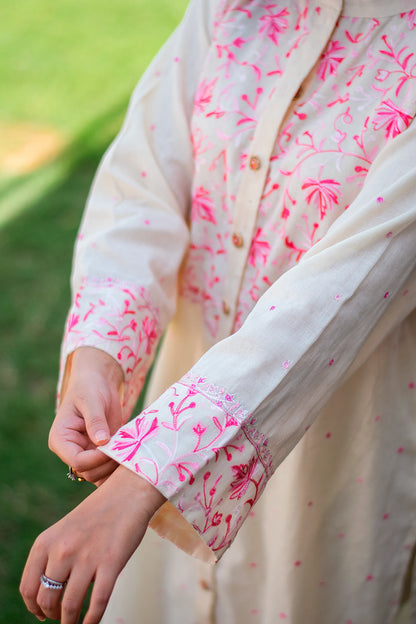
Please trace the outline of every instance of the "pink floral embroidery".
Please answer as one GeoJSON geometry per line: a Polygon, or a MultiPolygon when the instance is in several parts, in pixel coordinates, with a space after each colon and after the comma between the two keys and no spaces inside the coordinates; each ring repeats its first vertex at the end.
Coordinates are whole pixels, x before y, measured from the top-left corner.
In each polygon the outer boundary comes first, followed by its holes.
{"type": "Polygon", "coordinates": [[[95,280],[91,278],[84,279],[74,298],[74,303],[68,315],[63,345],[63,356],[81,346],[93,346],[104,350],[117,359],[125,372],[124,408],[128,414],[135,402],[144,382],[145,375],[152,361],[161,332],[158,309],[153,305],[146,290],[130,283],[109,279],[95,280]]]}
{"type": "Polygon", "coordinates": [[[235,480],[231,484],[231,490],[230,499],[235,499],[233,498],[239,499],[246,493],[250,483],[257,464],[257,460],[254,456],[248,464],[241,464],[237,466],[232,466],[232,470],[235,476],[235,480]]]}
{"type": "Polygon", "coordinates": [[[269,5],[265,7],[268,13],[260,18],[261,26],[259,30],[259,34],[265,33],[270,40],[277,46],[279,42],[279,34],[283,33],[288,27],[288,21],[286,18],[289,14],[286,8],[272,14],[273,9],[278,5],[274,4],[275,5],[269,5]]]}
{"type": "Polygon", "coordinates": [[[319,65],[317,72],[321,80],[325,80],[328,74],[336,74],[339,64],[344,60],[346,53],[346,46],[341,45],[339,41],[332,40],[329,44],[328,48],[322,56],[322,59],[319,65]]]}
{"type": "Polygon", "coordinates": [[[201,186],[197,188],[193,198],[192,209],[192,221],[200,220],[207,221],[216,224],[215,213],[214,215],[215,209],[214,204],[210,196],[210,192],[206,189],[201,186]]]}
{"type": "Polygon", "coordinates": [[[102,450],[156,485],[184,514],[214,551],[221,554],[233,539],[239,527],[261,494],[268,479],[272,473],[272,458],[266,437],[257,430],[255,421],[236,399],[224,389],[212,385],[204,378],[190,374],[173,386],[147,410],[122,428],[102,450]],[[186,491],[182,487],[186,482],[186,491]]]}
{"type": "MultiPolygon", "coordinates": [[[[288,112],[276,138],[275,147],[268,162],[262,160],[262,168],[267,167],[267,178],[259,199],[254,233],[239,295],[233,332],[241,326],[254,304],[281,275],[300,261],[316,242],[322,239],[332,224],[358,195],[374,159],[387,142],[408,127],[416,109],[416,48],[409,29],[410,11],[392,28],[389,21],[359,20],[343,15],[338,22],[312,76],[308,79],[301,97],[288,112]]],[[[269,3],[253,0],[245,8],[224,2],[216,17],[214,43],[196,93],[192,126],[196,173],[193,190],[191,247],[186,259],[180,289],[181,295],[200,304],[208,332],[215,340],[221,327],[222,307],[229,250],[227,242],[231,238],[235,209],[236,191],[252,154],[252,141],[261,115],[282,80],[293,70],[292,57],[304,47],[312,49],[308,24],[308,10],[273,0],[269,3]],[[254,36],[249,20],[256,21],[259,36],[270,44],[259,48],[259,37],[254,36]],[[209,171],[209,187],[204,175],[209,171]]]]}
{"type": "Polygon", "coordinates": [[[393,138],[406,129],[410,124],[412,120],[412,115],[400,109],[393,101],[389,99],[382,102],[376,109],[377,113],[373,123],[374,129],[378,130],[385,127],[385,134],[386,138],[393,138]]]}
{"type": "Polygon", "coordinates": [[[262,237],[263,233],[261,228],[258,228],[252,242],[249,257],[249,262],[252,266],[256,266],[257,262],[261,262],[264,266],[266,264],[267,258],[270,251],[270,243],[262,237]]]}
{"type": "Polygon", "coordinates": [[[135,455],[145,439],[152,437],[157,433],[158,427],[158,421],[156,416],[150,423],[143,417],[137,417],[134,421],[135,428],[133,432],[131,430],[125,431],[120,431],[119,436],[120,439],[114,444],[114,450],[119,452],[118,455],[125,461],[130,461],[135,455]],[[124,451],[128,452],[123,456],[124,451]]]}
{"type": "Polygon", "coordinates": [[[406,19],[408,23],[410,31],[411,30],[413,30],[416,26],[416,10],[414,9],[406,13],[401,13],[401,17],[406,19]]]}
{"type": "Polygon", "coordinates": [[[331,210],[333,206],[338,204],[338,198],[340,194],[340,183],[332,179],[326,179],[322,180],[316,179],[306,178],[301,188],[304,190],[308,189],[306,196],[306,200],[309,205],[313,202],[318,207],[321,220],[325,217],[327,210],[331,210]]]}
{"type": "Polygon", "coordinates": [[[145,347],[145,352],[147,355],[151,354],[155,343],[159,339],[157,323],[155,319],[150,318],[146,316],[143,321],[142,327],[143,333],[146,339],[147,343],[145,347]]]}
{"type": "Polygon", "coordinates": [[[78,324],[79,320],[79,315],[73,313],[69,313],[67,323],[66,330],[67,332],[71,332],[76,325],[78,324]]]}
{"type": "Polygon", "coordinates": [[[211,101],[213,95],[213,91],[217,78],[213,80],[208,82],[206,80],[202,80],[202,81],[198,87],[195,98],[195,113],[198,114],[203,113],[211,101]]]}

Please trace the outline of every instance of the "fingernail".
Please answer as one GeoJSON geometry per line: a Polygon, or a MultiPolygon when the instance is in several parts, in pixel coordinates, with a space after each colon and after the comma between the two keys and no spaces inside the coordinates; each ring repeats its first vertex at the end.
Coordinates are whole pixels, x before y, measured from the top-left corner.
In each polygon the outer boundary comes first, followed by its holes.
{"type": "Polygon", "coordinates": [[[104,442],[108,441],[109,437],[107,433],[103,430],[99,430],[95,435],[95,440],[97,444],[104,443],[104,442]]]}
{"type": "Polygon", "coordinates": [[[45,616],[36,616],[39,621],[43,622],[47,619],[46,618],[45,616]]]}

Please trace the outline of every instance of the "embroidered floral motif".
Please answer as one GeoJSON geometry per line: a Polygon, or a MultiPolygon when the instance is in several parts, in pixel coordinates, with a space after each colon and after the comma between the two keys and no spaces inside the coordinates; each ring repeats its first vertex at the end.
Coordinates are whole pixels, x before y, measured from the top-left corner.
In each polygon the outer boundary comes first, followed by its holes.
{"type": "Polygon", "coordinates": [[[386,138],[393,138],[399,134],[409,126],[413,116],[397,107],[390,99],[387,100],[382,102],[380,106],[376,110],[377,114],[373,122],[374,129],[377,130],[381,128],[385,128],[385,132],[386,138]]]}
{"type": "MultiPolygon", "coordinates": [[[[246,241],[249,251],[238,301],[233,331],[241,326],[253,304],[283,273],[301,261],[306,252],[325,235],[331,225],[356,198],[375,157],[385,145],[408,127],[416,112],[416,46],[410,34],[415,25],[415,11],[409,11],[392,29],[390,22],[341,16],[316,66],[315,75],[309,79],[284,119],[269,163],[262,162],[262,167],[268,167],[267,178],[251,239],[246,241]]],[[[255,0],[247,4],[221,2],[215,26],[215,37],[196,93],[192,128],[196,173],[193,192],[191,246],[185,264],[180,289],[181,295],[202,305],[207,329],[215,340],[220,326],[224,284],[231,238],[235,199],[242,173],[250,159],[253,136],[265,106],[288,72],[293,72],[291,61],[293,52],[309,44],[308,9],[279,0],[268,3],[255,0]],[[206,188],[197,174],[208,169],[210,173],[210,187],[206,188]],[[246,37],[255,30],[260,37],[246,37]],[[259,47],[259,40],[268,44],[259,47]]]]}
{"type": "Polygon", "coordinates": [[[215,387],[202,377],[189,374],[172,387],[153,404],[151,410],[145,410],[134,420],[121,428],[106,447],[101,447],[105,452],[154,484],[177,506],[215,551],[223,551],[232,540],[242,522],[260,495],[273,470],[272,459],[265,436],[257,430],[255,421],[237,399],[224,389],[215,387]],[[203,423],[199,418],[199,414],[204,414],[203,423]],[[187,484],[186,493],[181,486],[187,484]],[[235,499],[239,501],[238,507],[234,503],[235,499]]]}
{"type": "Polygon", "coordinates": [[[68,315],[63,345],[63,353],[67,354],[82,346],[93,346],[102,349],[112,355],[121,365],[125,375],[124,408],[128,414],[131,410],[143,385],[146,373],[152,361],[157,343],[161,334],[158,311],[152,303],[146,290],[133,284],[112,279],[95,280],[90,278],[84,280],[74,298],[74,303],[68,315]]]}

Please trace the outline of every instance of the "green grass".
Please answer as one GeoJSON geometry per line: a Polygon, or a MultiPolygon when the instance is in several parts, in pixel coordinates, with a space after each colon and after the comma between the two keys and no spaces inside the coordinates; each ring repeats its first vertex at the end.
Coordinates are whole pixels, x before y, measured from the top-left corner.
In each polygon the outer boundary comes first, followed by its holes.
{"type": "Polygon", "coordinates": [[[102,113],[130,91],[157,49],[170,33],[184,11],[185,0],[119,0],[86,0],[79,4],[72,0],[15,0],[15,2],[2,2],[0,8],[0,68],[1,84],[9,87],[3,90],[0,100],[0,120],[23,120],[50,124],[68,134],[79,131],[85,127],[85,122],[94,119],[97,113],[102,113]]]}
{"type": "Polygon", "coordinates": [[[19,579],[30,544],[39,532],[59,518],[83,497],[90,486],[75,484],[66,479],[66,468],[47,448],[48,430],[53,417],[57,366],[62,328],[69,301],[69,274],[73,243],[87,193],[99,159],[120,124],[129,93],[151,57],[180,18],[187,0],[156,0],[152,3],[143,0],[91,1],[78,5],[71,0],[62,0],[57,3],[45,0],[18,0],[14,3],[1,3],[0,12],[0,83],[4,86],[0,103],[0,124],[34,123],[53,128],[66,136],[67,149],[56,161],[28,175],[0,178],[0,466],[0,624],[23,624],[35,621],[26,611],[18,594],[19,579]]]}

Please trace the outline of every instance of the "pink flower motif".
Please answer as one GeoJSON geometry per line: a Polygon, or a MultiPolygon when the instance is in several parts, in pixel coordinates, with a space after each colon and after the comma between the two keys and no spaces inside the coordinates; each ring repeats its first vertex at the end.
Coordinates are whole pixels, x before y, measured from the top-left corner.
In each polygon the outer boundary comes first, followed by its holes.
{"type": "Polygon", "coordinates": [[[125,428],[118,433],[120,439],[115,442],[112,448],[119,455],[122,461],[130,461],[135,455],[142,444],[145,438],[149,438],[154,436],[158,429],[158,421],[156,416],[151,423],[144,416],[135,419],[132,424],[135,425],[127,429],[125,428]],[[122,455],[125,450],[126,454],[122,455]]]}
{"type": "Polygon", "coordinates": [[[199,438],[206,432],[207,428],[202,426],[201,423],[198,423],[193,429],[194,432],[199,438]]]}
{"type": "Polygon", "coordinates": [[[289,14],[286,8],[277,13],[271,13],[272,9],[276,7],[276,5],[270,5],[266,7],[269,13],[260,18],[261,26],[259,30],[259,34],[265,33],[270,40],[276,45],[278,45],[278,36],[288,28],[288,21],[286,18],[289,14]]]}
{"type": "Polygon", "coordinates": [[[203,113],[206,107],[208,106],[212,99],[213,91],[217,78],[216,78],[210,82],[206,82],[205,79],[200,83],[197,89],[195,97],[195,113],[203,113]]]}
{"type": "Polygon", "coordinates": [[[249,254],[249,262],[254,268],[258,260],[262,261],[263,266],[266,264],[267,258],[270,251],[270,243],[266,240],[261,240],[262,233],[262,229],[258,228],[252,242],[251,247],[249,254]]]}
{"type": "Polygon", "coordinates": [[[199,220],[211,222],[215,225],[216,221],[214,213],[214,204],[210,196],[210,192],[202,186],[197,188],[193,198],[192,207],[192,212],[191,217],[194,222],[199,220]]]}
{"type": "Polygon", "coordinates": [[[158,337],[157,328],[157,324],[155,320],[148,317],[145,317],[142,324],[142,329],[146,337],[147,342],[146,345],[145,353],[149,355],[152,351],[152,347],[154,343],[158,337]]]}
{"type": "Polygon", "coordinates": [[[306,200],[308,204],[315,203],[320,213],[321,221],[326,214],[327,210],[332,210],[333,206],[338,204],[338,198],[340,194],[340,183],[332,179],[319,180],[319,179],[306,178],[301,188],[304,190],[309,189],[306,195],[306,200]]]}
{"type": "Polygon", "coordinates": [[[372,123],[375,131],[385,127],[385,135],[386,139],[393,138],[398,135],[408,127],[412,120],[412,116],[408,113],[402,110],[391,101],[393,100],[389,99],[382,102],[379,107],[376,108],[377,113],[375,118],[372,123]]]}
{"type": "Polygon", "coordinates": [[[406,18],[410,30],[413,30],[416,26],[416,9],[413,9],[413,10],[403,13],[400,14],[401,18],[406,18]]]}
{"type": "Polygon", "coordinates": [[[391,74],[391,72],[385,69],[378,69],[376,74],[375,79],[380,82],[384,82],[391,74]]]}
{"type": "Polygon", "coordinates": [[[67,327],[67,332],[69,332],[78,324],[79,320],[79,315],[75,315],[74,313],[71,313],[68,318],[67,327]]]}
{"type": "Polygon", "coordinates": [[[250,483],[252,479],[253,474],[257,465],[257,459],[253,457],[248,464],[241,464],[237,466],[232,466],[232,470],[236,479],[231,483],[232,492],[229,499],[239,499],[246,493],[250,483]]]}
{"type": "Polygon", "coordinates": [[[212,521],[212,525],[217,526],[221,523],[222,518],[222,514],[218,512],[216,512],[213,517],[211,523],[212,521]]]}
{"type": "Polygon", "coordinates": [[[317,71],[319,78],[324,81],[328,75],[336,74],[339,64],[343,61],[345,57],[345,53],[340,52],[346,50],[345,46],[340,45],[339,41],[331,41],[328,48],[323,55],[317,71]]]}

